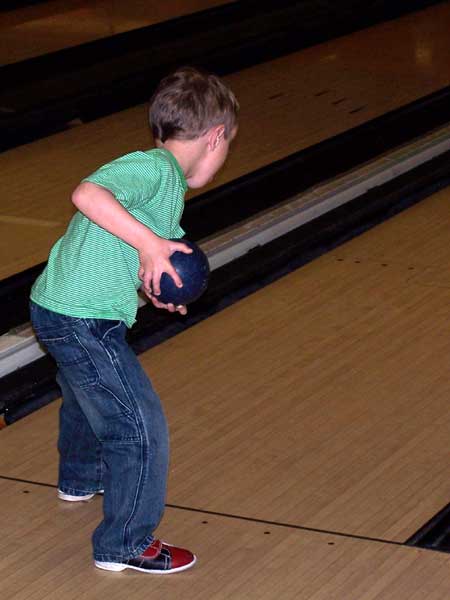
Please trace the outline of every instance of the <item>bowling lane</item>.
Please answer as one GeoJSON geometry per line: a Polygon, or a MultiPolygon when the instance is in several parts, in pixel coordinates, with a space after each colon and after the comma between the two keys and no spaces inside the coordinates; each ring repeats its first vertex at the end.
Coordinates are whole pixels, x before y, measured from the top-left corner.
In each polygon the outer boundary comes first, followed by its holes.
{"type": "Polygon", "coordinates": [[[97,0],[93,2],[85,0],[57,0],[0,13],[0,34],[2,38],[2,45],[0,51],[0,65],[9,64],[37,56],[161,22],[228,3],[232,0],[166,0],[162,3],[151,0],[129,0],[125,2],[114,0],[97,0]]]}
{"type": "MultiPolygon", "coordinates": [[[[446,3],[321,45],[233,74],[226,78],[239,97],[241,104],[240,130],[227,163],[210,188],[222,184],[363,123],[449,85],[448,57],[450,53],[450,4],[446,3]]],[[[149,146],[149,132],[145,121],[147,108],[142,105],[0,154],[0,182],[9,195],[0,212],[1,217],[29,218],[66,222],[73,210],[69,200],[70,193],[82,177],[110,159],[137,148],[149,146]]],[[[48,231],[50,237],[44,246],[36,245],[32,252],[22,251],[20,264],[9,265],[8,255],[1,257],[0,279],[46,260],[48,247],[56,238],[56,231],[48,231]]],[[[21,240],[3,225],[1,232],[19,255],[21,240]]]]}
{"type": "MultiPolygon", "coordinates": [[[[450,233],[442,216],[448,208],[450,195],[449,187],[364,234],[145,353],[139,357],[163,399],[170,425],[172,454],[168,503],[182,506],[269,521],[400,542],[404,541],[449,502],[448,441],[450,434],[448,360],[450,349],[448,330],[450,298],[450,233]]],[[[56,449],[57,407],[56,403],[1,432],[0,447],[4,461],[0,475],[56,484],[56,449]],[[19,426],[27,442],[24,448],[14,432],[19,426]]]]}
{"type": "Polygon", "coordinates": [[[52,245],[52,240],[61,236],[65,230],[65,223],[61,223],[56,221],[47,221],[29,218],[20,218],[0,216],[0,256],[8,257],[9,271],[13,273],[21,271],[23,266],[23,256],[33,256],[36,248],[49,252],[52,245]],[[11,243],[11,239],[16,242],[20,241],[20,243],[11,243]]]}
{"type": "Polygon", "coordinates": [[[142,360],[166,402],[172,434],[173,454],[169,502],[263,519],[403,542],[449,502],[450,494],[448,471],[448,439],[450,432],[448,362],[450,343],[447,331],[450,314],[450,234],[441,216],[449,207],[450,189],[446,189],[412,208],[143,355],[142,360]],[[382,258],[378,252],[380,238],[384,247],[382,258]]]}
{"type": "Polygon", "coordinates": [[[168,508],[158,533],[164,539],[191,546],[198,556],[198,563],[194,569],[174,577],[157,577],[149,578],[137,573],[106,574],[92,567],[90,535],[100,518],[101,499],[75,506],[56,501],[54,489],[0,479],[0,498],[2,502],[3,521],[0,548],[3,557],[0,567],[3,600],[79,600],[97,600],[102,597],[111,600],[154,598],[161,600],[185,600],[192,597],[201,600],[278,600],[366,600],[377,597],[388,600],[443,600],[448,592],[448,557],[442,554],[362,540],[338,537],[328,533],[303,531],[259,523],[253,523],[218,515],[206,515],[175,508],[168,508]],[[25,544],[38,550],[24,568],[23,553],[25,544]]]}

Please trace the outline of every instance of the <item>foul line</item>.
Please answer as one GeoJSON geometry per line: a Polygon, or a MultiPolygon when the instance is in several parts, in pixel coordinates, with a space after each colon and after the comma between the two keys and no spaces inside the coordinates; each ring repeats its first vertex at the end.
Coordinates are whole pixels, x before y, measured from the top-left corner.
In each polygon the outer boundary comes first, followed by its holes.
{"type": "MultiPolygon", "coordinates": [[[[379,543],[402,547],[412,548],[404,543],[386,539],[347,533],[336,531],[298,525],[296,524],[280,522],[220,512],[167,503],[165,506],[172,509],[186,511],[206,515],[214,516],[259,524],[322,534],[330,535],[338,537],[379,543]]],[[[0,475],[0,479],[22,483],[57,489],[57,485],[0,475]]]]}

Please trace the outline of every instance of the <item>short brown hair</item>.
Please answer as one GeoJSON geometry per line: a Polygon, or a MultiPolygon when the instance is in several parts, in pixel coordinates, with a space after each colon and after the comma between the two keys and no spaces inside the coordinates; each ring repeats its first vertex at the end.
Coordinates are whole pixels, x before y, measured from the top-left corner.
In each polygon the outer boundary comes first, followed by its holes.
{"type": "Polygon", "coordinates": [[[237,114],[239,105],[232,91],[216,76],[192,67],[182,67],[163,79],[158,86],[150,101],[149,118],[154,138],[164,142],[170,138],[189,140],[198,138],[205,134],[210,128],[221,124],[225,126],[226,139],[237,124],[237,114]]]}

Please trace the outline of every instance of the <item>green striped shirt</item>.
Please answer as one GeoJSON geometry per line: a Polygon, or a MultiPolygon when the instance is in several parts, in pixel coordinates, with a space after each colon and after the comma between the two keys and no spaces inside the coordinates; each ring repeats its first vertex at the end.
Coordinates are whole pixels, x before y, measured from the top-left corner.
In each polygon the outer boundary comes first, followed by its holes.
{"type": "MultiPolygon", "coordinates": [[[[51,250],[46,268],[36,281],[32,289],[31,297],[34,302],[56,312],[76,317],[123,320],[130,328],[135,321],[138,304],[137,292],[142,282],[138,279],[139,261],[137,250],[112,234],[101,228],[78,211],[71,220],[65,233],[55,244],[51,250]]],[[[128,154],[102,167],[84,180],[103,186],[138,220],[162,238],[181,238],[184,234],[180,222],[184,206],[184,195],[188,187],[183,172],[173,155],[165,149],[154,149],[147,151],[139,151],[128,154]]]]}

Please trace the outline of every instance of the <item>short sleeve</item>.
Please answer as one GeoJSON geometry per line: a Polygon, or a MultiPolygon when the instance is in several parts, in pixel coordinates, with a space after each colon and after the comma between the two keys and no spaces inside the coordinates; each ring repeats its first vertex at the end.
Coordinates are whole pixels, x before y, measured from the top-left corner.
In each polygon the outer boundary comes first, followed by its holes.
{"type": "Polygon", "coordinates": [[[158,168],[157,164],[153,164],[145,153],[141,152],[135,152],[124,156],[101,167],[83,180],[99,185],[109,190],[122,205],[128,209],[138,208],[148,203],[157,192],[160,185],[161,174],[158,168]]]}

